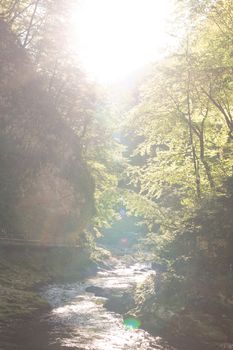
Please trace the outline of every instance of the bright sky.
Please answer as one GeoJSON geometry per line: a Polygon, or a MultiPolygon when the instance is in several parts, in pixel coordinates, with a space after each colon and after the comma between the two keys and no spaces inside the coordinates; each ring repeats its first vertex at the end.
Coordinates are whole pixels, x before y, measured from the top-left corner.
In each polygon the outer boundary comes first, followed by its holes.
{"type": "Polygon", "coordinates": [[[148,63],[158,59],[161,55],[162,49],[168,41],[168,37],[165,32],[166,21],[170,18],[172,9],[171,0],[82,0],[81,6],[78,10],[78,17],[75,18],[75,39],[79,44],[79,56],[83,65],[93,78],[100,82],[109,83],[118,81],[126,78],[129,74],[148,63]]]}

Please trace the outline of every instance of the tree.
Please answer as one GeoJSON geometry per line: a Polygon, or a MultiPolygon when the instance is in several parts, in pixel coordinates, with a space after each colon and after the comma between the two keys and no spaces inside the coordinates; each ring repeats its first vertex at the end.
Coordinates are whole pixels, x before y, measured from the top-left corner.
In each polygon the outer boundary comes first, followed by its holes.
{"type": "Polygon", "coordinates": [[[232,244],[231,233],[232,207],[230,203],[232,195],[232,91],[232,4],[228,1],[180,1],[185,13],[185,30],[181,41],[174,51],[153,66],[147,82],[142,86],[139,102],[128,114],[128,121],[123,132],[133,137],[133,148],[129,148],[130,161],[125,173],[128,178],[128,202],[134,212],[144,217],[149,232],[143,241],[146,259],[150,255],[151,259],[166,266],[163,272],[155,295],[150,295],[141,307],[141,311],[145,310],[162,330],[170,334],[175,330],[182,334],[194,334],[198,338],[202,332],[211,341],[218,339],[219,333],[225,339],[232,340],[231,316],[226,316],[226,322],[222,315],[229,315],[232,311],[230,298],[232,286],[228,276],[232,279],[232,257],[229,248],[232,244]],[[216,324],[216,315],[221,318],[222,326],[216,324]],[[215,310],[221,310],[221,315],[215,310]]]}
{"type": "Polygon", "coordinates": [[[94,212],[93,196],[94,184],[83,158],[78,136],[59,114],[47,93],[43,89],[43,85],[32,67],[24,48],[20,46],[15,36],[4,22],[1,22],[1,78],[0,91],[2,103],[1,108],[1,163],[3,169],[1,187],[1,229],[8,235],[19,235],[41,239],[46,234],[48,240],[57,241],[56,234],[59,240],[65,240],[65,234],[76,231],[76,235],[81,234],[94,212]],[[42,222],[48,224],[49,228],[43,228],[42,222]],[[58,231],[58,222],[60,222],[58,231]]]}

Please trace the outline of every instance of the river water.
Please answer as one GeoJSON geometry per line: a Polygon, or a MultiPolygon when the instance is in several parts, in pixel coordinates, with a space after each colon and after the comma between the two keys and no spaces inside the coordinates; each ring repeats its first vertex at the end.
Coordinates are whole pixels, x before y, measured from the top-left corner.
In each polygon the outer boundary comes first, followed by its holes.
{"type": "Polygon", "coordinates": [[[107,309],[106,306],[112,295],[118,296],[120,310],[122,301],[132,293],[134,288],[137,283],[142,283],[148,276],[154,272],[147,267],[138,264],[128,267],[120,264],[110,271],[99,271],[96,277],[88,279],[84,282],[57,284],[49,285],[40,292],[49,302],[52,310],[38,320],[29,322],[21,326],[21,328],[15,336],[16,345],[12,344],[11,350],[62,350],[66,349],[89,350],[170,350],[175,349],[170,346],[162,339],[158,337],[153,337],[144,330],[129,328],[124,325],[123,317],[117,311],[118,306],[116,302],[114,304],[114,312],[107,309]],[[85,290],[90,288],[98,293],[88,292],[85,290]]]}

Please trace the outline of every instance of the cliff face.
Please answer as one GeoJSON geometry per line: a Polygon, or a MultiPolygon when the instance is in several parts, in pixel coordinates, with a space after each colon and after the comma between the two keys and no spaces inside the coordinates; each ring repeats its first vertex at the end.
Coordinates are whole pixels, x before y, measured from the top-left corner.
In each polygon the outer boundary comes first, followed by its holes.
{"type": "Polygon", "coordinates": [[[34,70],[26,53],[20,46],[17,39],[4,22],[0,20],[0,169],[0,226],[1,234],[10,237],[21,237],[61,243],[74,241],[84,228],[94,211],[93,197],[94,185],[84,160],[82,158],[78,137],[60,116],[53,103],[52,99],[42,86],[39,76],[34,70]]]}

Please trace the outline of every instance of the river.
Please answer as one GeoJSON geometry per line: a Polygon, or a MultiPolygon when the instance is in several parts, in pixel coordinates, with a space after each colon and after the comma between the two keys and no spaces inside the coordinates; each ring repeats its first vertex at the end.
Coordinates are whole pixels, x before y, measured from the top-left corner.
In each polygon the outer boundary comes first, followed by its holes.
{"type": "Polygon", "coordinates": [[[129,267],[120,264],[113,269],[108,271],[100,270],[96,276],[83,282],[56,284],[52,284],[47,286],[41,290],[41,294],[48,300],[51,306],[51,310],[44,315],[37,319],[26,321],[17,327],[17,330],[13,336],[14,340],[8,349],[13,350],[62,350],[66,349],[89,350],[150,350],[154,349],[161,350],[170,350],[175,349],[170,346],[162,339],[158,337],[154,337],[142,329],[134,329],[129,325],[125,325],[122,315],[118,311],[122,312],[122,305],[127,306],[129,296],[136,284],[144,281],[148,276],[154,272],[147,267],[140,264],[136,264],[129,267]],[[110,296],[114,296],[112,300],[110,296]]]}

